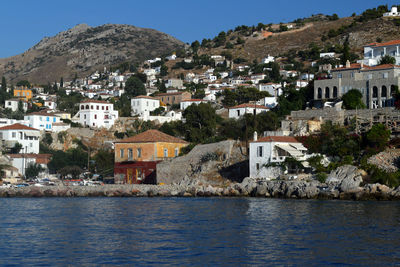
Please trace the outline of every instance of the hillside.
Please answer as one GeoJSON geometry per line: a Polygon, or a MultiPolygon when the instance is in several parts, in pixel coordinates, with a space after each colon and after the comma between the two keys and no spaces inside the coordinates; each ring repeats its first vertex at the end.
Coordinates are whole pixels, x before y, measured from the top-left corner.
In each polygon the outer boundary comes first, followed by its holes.
{"type": "MultiPolygon", "coordinates": [[[[380,38],[383,42],[400,38],[400,27],[396,21],[388,19],[379,18],[363,22],[357,22],[358,17],[347,17],[332,21],[328,20],[315,21],[306,23],[298,28],[287,31],[277,33],[273,33],[266,37],[265,32],[259,31],[253,32],[250,36],[246,36],[236,31],[228,33],[226,37],[227,42],[233,43],[233,48],[228,49],[224,46],[208,48],[204,47],[200,47],[199,54],[222,54],[227,52],[231,54],[233,58],[245,58],[249,63],[256,59],[258,61],[269,54],[275,56],[286,54],[289,50],[299,51],[308,49],[310,44],[314,43],[323,48],[329,44],[334,45],[343,43],[348,37],[350,47],[354,53],[361,55],[363,45],[368,43],[375,42],[380,38]],[[329,31],[337,31],[342,27],[339,34],[330,38],[328,36],[329,31]],[[238,44],[234,42],[238,36],[245,42],[242,44],[238,44]]],[[[271,25],[275,28],[280,25],[271,25]]]]}
{"type": "Polygon", "coordinates": [[[0,75],[3,75],[12,82],[25,79],[35,83],[43,83],[59,81],[62,76],[65,80],[72,79],[76,73],[79,78],[96,70],[100,70],[105,66],[107,67],[125,62],[138,62],[172,52],[177,49],[184,47],[184,43],[164,33],[151,29],[140,28],[128,25],[124,25],[108,24],[96,27],[91,27],[85,24],[80,24],[71,29],[60,33],[53,37],[45,37],[37,44],[22,54],[8,58],[0,59],[0,75]]]}

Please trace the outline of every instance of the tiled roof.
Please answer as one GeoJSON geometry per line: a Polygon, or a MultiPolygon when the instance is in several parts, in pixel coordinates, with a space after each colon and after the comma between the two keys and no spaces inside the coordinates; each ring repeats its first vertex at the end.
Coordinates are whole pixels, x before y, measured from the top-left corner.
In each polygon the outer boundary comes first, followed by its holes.
{"type": "MultiPolygon", "coordinates": [[[[366,71],[371,70],[390,69],[395,68],[400,68],[400,66],[391,64],[384,64],[380,65],[374,66],[363,65],[363,66],[362,70],[366,71]]],[[[361,69],[361,64],[357,63],[352,63],[349,68],[345,67],[346,66],[334,69],[332,71],[346,70],[357,69],[361,69]]]]}
{"type": "Polygon", "coordinates": [[[140,95],[141,96],[137,96],[132,99],[146,99],[155,100],[159,100],[155,98],[150,96],[140,95]]]}
{"type": "Polygon", "coordinates": [[[144,143],[161,142],[178,143],[182,143],[187,144],[187,142],[179,138],[174,137],[166,134],[157,130],[149,130],[147,131],[139,134],[122,140],[120,141],[115,141],[115,143],[144,143]]]}
{"type": "Polygon", "coordinates": [[[33,128],[17,123],[15,124],[2,127],[0,127],[0,131],[3,130],[31,130],[40,131],[37,129],[33,128]]]}
{"type": "Polygon", "coordinates": [[[252,141],[255,142],[277,142],[294,143],[301,143],[294,138],[295,137],[289,136],[267,136],[265,137],[260,138],[256,141],[252,141]]]}
{"type": "Polygon", "coordinates": [[[190,99],[186,100],[181,101],[183,102],[208,102],[206,100],[200,99],[190,99]]]}
{"type": "Polygon", "coordinates": [[[81,102],[81,104],[84,103],[95,103],[106,104],[110,104],[109,102],[100,100],[85,100],[81,102]]]}
{"type": "Polygon", "coordinates": [[[248,103],[246,103],[232,107],[228,108],[230,109],[245,108],[252,108],[256,107],[258,109],[269,109],[269,108],[265,106],[252,104],[248,103]]]}
{"type": "Polygon", "coordinates": [[[364,47],[370,46],[371,47],[380,47],[387,46],[396,45],[400,45],[400,40],[393,40],[388,42],[382,43],[376,43],[376,42],[365,45],[364,47]]]}
{"type": "Polygon", "coordinates": [[[8,157],[13,158],[34,158],[36,159],[36,163],[41,164],[48,164],[52,156],[52,154],[40,154],[26,153],[21,153],[19,154],[7,154],[8,157]]]}

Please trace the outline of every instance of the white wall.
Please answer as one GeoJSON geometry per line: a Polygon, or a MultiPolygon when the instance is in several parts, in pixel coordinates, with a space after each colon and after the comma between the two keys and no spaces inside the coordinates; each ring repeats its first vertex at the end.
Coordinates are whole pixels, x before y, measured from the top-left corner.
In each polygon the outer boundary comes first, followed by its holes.
{"type": "Polygon", "coordinates": [[[131,105],[132,115],[138,115],[142,114],[147,111],[149,112],[154,110],[160,107],[160,102],[158,99],[138,98],[134,98],[132,99],[131,100],[131,105]]]}

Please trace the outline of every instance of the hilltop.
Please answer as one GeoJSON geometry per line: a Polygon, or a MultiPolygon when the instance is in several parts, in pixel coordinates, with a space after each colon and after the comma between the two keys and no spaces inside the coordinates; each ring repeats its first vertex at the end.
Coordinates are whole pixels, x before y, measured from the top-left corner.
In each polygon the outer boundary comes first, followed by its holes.
{"type": "Polygon", "coordinates": [[[83,76],[97,70],[124,62],[137,63],[150,58],[168,53],[184,47],[184,43],[176,39],[171,36],[152,29],[148,29],[127,25],[108,24],[96,27],[91,27],[85,24],[79,24],[73,28],[60,33],[53,37],[45,37],[37,44],[25,52],[19,55],[7,58],[0,59],[0,75],[4,75],[9,81],[28,80],[34,83],[43,83],[52,82],[61,78],[72,79],[74,75],[83,76]]]}

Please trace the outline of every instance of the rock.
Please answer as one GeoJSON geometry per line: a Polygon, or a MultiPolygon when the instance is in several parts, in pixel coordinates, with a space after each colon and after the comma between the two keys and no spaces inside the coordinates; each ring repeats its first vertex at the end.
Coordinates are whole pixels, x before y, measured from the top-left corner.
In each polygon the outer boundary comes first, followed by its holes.
{"type": "Polygon", "coordinates": [[[362,176],[363,172],[356,167],[350,165],[346,165],[337,168],[331,172],[326,181],[327,185],[335,185],[340,192],[357,192],[361,190],[360,185],[363,181],[362,176]]]}

